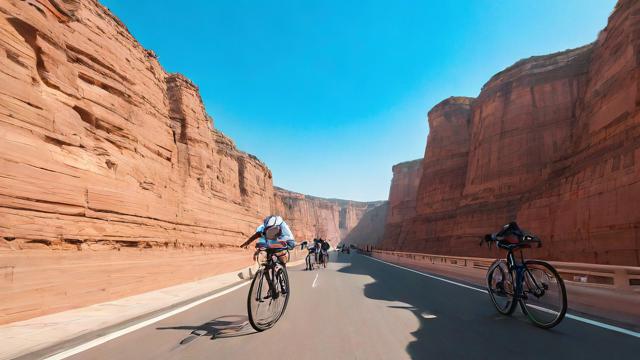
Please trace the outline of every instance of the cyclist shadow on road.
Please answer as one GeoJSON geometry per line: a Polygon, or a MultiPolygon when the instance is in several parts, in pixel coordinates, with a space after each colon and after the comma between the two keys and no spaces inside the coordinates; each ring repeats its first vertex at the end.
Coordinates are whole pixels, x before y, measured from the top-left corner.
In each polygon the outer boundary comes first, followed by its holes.
{"type": "Polygon", "coordinates": [[[211,340],[223,338],[236,337],[248,335],[256,333],[249,324],[248,319],[246,315],[229,315],[225,316],[219,317],[200,325],[192,326],[188,326],[158,327],[157,330],[191,330],[190,335],[180,341],[181,346],[201,337],[210,337],[211,340]]]}

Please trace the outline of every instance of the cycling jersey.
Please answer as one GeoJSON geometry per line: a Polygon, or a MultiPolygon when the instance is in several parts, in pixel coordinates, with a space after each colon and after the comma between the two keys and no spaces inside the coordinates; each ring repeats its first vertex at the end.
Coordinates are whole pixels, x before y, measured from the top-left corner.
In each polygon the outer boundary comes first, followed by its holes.
{"type": "Polygon", "coordinates": [[[269,247],[276,246],[281,241],[285,241],[292,249],[295,245],[295,240],[293,235],[288,225],[282,220],[278,225],[280,226],[281,230],[280,234],[276,240],[271,240],[267,241],[264,235],[265,226],[262,224],[256,228],[256,232],[263,234],[258,240],[255,247],[269,247]]]}

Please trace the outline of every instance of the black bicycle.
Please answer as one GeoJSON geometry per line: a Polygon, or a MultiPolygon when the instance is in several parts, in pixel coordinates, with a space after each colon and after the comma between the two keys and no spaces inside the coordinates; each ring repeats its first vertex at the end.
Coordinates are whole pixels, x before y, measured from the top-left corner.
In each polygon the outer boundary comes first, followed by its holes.
{"type": "Polygon", "coordinates": [[[316,262],[317,256],[317,249],[313,246],[308,246],[308,243],[309,242],[305,241],[301,243],[301,250],[302,250],[306,247],[308,251],[308,252],[305,258],[305,265],[306,263],[305,269],[310,271],[314,269],[316,264],[317,265],[319,266],[317,260],[316,262]]]}
{"type": "Polygon", "coordinates": [[[285,241],[282,247],[260,248],[256,253],[255,258],[259,266],[251,284],[247,300],[247,306],[249,322],[256,331],[264,331],[274,326],[277,321],[281,318],[285,311],[290,297],[290,291],[289,280],[286,267],[280,258],[285,257],[288,259],[290,255],[285,241]]]}
{"type": "Polygon", "coordinates": [[[320,265],[321,263],[323,267],[326,268],[329,260],[329,255],[327,251],[325,250],[320,250],[320,252],[318,253],[320,265]]]}
{"type": "Polygon", "coordinates": [[[498,233],[485,235],[480,244],[487,242],[490,248],[495,241],[497,247],[507,250],[506,260],[498,259],[489,267],[487,275],[487,286],[490,297],[498,312],[504,315],[511,315],[514,311],[518,302],[522,310],[534,324],[542,328],[552,328],[562,321],[566,313],[567,307],[567,297],[564,282],[556,270],[547,262],[536,260],[525,260],[522,249],[529,248],[534,244],[541,248],[542,241],[534,235],[525,233],[514,221],[503,227],[498,233]],[[515,250],[520,250],[520,259],[518,260],[514,254],[515,250]]]}

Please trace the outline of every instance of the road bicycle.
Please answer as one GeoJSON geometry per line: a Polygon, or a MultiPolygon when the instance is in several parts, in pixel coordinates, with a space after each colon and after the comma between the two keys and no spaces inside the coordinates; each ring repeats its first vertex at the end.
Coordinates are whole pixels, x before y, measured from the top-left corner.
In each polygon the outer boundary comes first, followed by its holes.
{"type": "Polygon", "coordinates": [[[328,251],[324,250],[320,250],[320,251],[318,254],[320,264],[325,268],[326,268],[329,260],[329,255],[328,251]]]}
{"type": "Polygon", "coordinates": [[[301,243],[301,249],[307,248],[308,252],[305,258],[306,270],[313,270],[317,264],[319,266],[316,260],[316,253],[317,249],[314,247],[309,247],[307,241],[305,241],[301,243]]]}
{"type": "Polygon", "coordinates": [[[290,256],[288,243],[284,241],[276,241],[260,246],[254,257],[258,265],[258,269],[252,280],[247,300],[247,307],[249,322],[256,331],[263,331],[273,327],[285,312],[289,299],[291,291],[287,271],[285,264],[290,256]],[[287,260],[283,262],[281,258],[286,258],[287,260]]]}
{"type": "Polygon", "coordinates": [[[566,314],[567,306],[567,298],[565,285],[559,274],[549,263],[538,260],[525,260],[522,249],[529,248],[534,244],[541,248],[542,243],[540,239],[534,235],[526,233],[520,229],[517,223],[513,222],[504,226],[502,230],[497,233],[485,235],[480,244],[487,243],[490,248],[493,242],[500,248],[507,250],[506,259],[498,259],[492,263],[487,272],[487,286],[489,295],[498,312],[504,315],[510,315],[515,311],[516,303],[520,304],[521,309],[536,326],[548,329],[553,327],[560,323],[566,314]],[[520,260],[513,254],[520,249],[520,260]]]}

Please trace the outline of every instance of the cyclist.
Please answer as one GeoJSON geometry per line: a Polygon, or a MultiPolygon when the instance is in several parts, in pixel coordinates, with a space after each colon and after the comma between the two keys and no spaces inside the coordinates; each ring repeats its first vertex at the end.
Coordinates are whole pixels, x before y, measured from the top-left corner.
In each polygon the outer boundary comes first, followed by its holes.
{"type": "Polygon", "coordinates": [[[311,260],[311,256],[312,258],[317,260],[317,250],[316,246],[317,238],[314,238],[313,243],[313,245],[307,245],[308,253],[307,257],[306,258],[306,262],[307,270],[313,270],[313,265],[311,260]]]}
{"type": "Polygon", "coordinates": [[[320,254],[322,259],[325,259],[325,256],[328,261],[328,250],[330,249],[330,245],[328,241],[324,240],[321,240],[320,247],[321,252],[320,254]]]}
{"type": "Polygon", "coordinates": [[[247,248],[253,241],[259,239],[256,244],[256,248],[281,248],[284,250],[276,254],[283,265],[286,264],[287,258],[286,249],[292,250],[295,246],[295,239],[287,223],[280,216],[272,215],[268,215],[264,220],[262,224],[256,228],[256,232],[240,246],[243,248],[247,248]]]}
{"type": "Polygon", "coordinates": [[[319,262],[320,246],[322,242],[322,239],[320,238],[314,238],[314,243],[313,245],[314,249],[313,253],[314,253],[316,263],[318,263],[319,262]]]}

